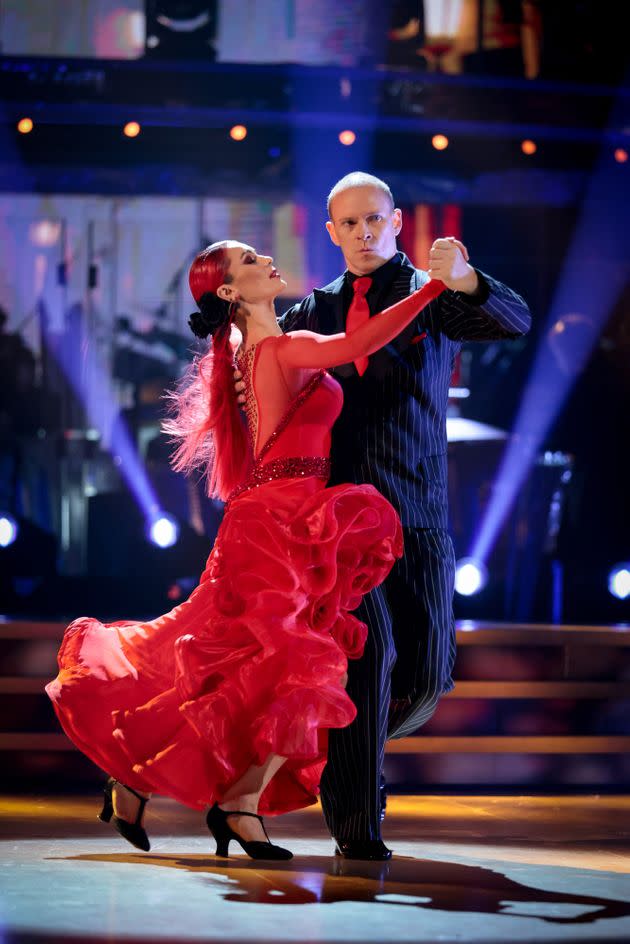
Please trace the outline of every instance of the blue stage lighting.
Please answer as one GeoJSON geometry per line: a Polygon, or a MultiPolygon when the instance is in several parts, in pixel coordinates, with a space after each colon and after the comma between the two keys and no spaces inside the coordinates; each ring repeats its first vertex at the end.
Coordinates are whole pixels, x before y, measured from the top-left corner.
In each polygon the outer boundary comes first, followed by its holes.
{"type": "Polygon", "coordinates": [[[48,351],[56,362],[84,407],[92,428],[86,438],[93,439],[95,435],[109,436],[109,447],[115,463],[142,512],[144,520],[150,522],[155,520],[158,501],[146,469],[127,425],[120,412],[120,408],[109,369],[103,358],[100,347],[93,343],[81,347],[83,370],[76,370],[74,354],[84,342],[70,330],[66,343],[60,345],[48,327],[50,319],[42,301],[39,312],[44,325],[44,340],[48,351]]]}
{"type": "Polygon", "coordinates": [[[501,461],[490,500],[469,553],[472,559],[487,561],[520,490],[530,472],[549,433],[596,346],[602,331],[627,282],[630,269],[627,251],[627,213],[615,209],[628,206],[630,199],[630,177],[611,157],[607,136],[630,124],[630,97],[626,94],[628,82],[626,78],[611,111],[608,129],[602,129],[601,153],[583,193],[581,208],[556,286],[546,325],[540,333],[539,344],[511,436],[501,461]],[[589,276],[585,279],[585,259],[589,276]]]}
{"type": "Polygon", "coordinates": [[[0,513],[0,547],[9,547],[16,539],[19,532],[19,528],[16,520],[11,515],[4,513],[0,513]]]}
{"type": "Polygon", "coordinates": [[[148,531],[149,540],[153,543],[161,548],[167,548],[173,546],[177,541],[179,537],[179,526],[176,520],[171,516],[164,513],[160,513],[151,521],[148,531]]]}
{"type": "Polygon", "coordinates": [[[470,558],[463,558],[457,562],[455,578],[455,591],[461,595],[471,596],[479,592],[485,587],[488,577],[487,569],[481,561],[470,558]]]}
{"type": "Polygon", "coordinates": [[[608,588],[610,593],[617,598],[624,600],[630,596],[630,562],[625,562],[616,565],[610,572],[608,579],[608,588]]]}

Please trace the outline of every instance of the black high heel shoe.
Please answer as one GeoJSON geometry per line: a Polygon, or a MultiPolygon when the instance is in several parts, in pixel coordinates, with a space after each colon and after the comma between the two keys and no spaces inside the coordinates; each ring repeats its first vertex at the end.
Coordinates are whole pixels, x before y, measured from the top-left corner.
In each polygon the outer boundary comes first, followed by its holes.
{"type": "Polygon", "coordinates": [[[126,785],[120,784],[140,800],[140,804],[135,822],[131,823],[115,815],[114,811],[112,794],[114,785],[118,782],[111,776],[107,781],[104,788],[104,799],[103,808],[98,817],[102,821],[107,823],[111,821],[120,835],[137,848],[146,851],[150,851],[150,843],[146,832],[140,823],[144,809],[148,800],[126,785]]]}
{"type": "Polygon", "coordinates": [[[294,855],[289,851],[270,842],[262,817],[257,814],[241,811],[226,811],[221,809],[216,802],[207,813],[206,822],[217,843],[216,855],[228,858],[230,841],[234,840],[238,842],[246,853],[253,859],[290,860],[294,855]],[[228,817],[233,815],[244,816],[250,816],[258,819],[267,838],[267,842],[242,839],[229,825],[227,821],[228,817]]]}

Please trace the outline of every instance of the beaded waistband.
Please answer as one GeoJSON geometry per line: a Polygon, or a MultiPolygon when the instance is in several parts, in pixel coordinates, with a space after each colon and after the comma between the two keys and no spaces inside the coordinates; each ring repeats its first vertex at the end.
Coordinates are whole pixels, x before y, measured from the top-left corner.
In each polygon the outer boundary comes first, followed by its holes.
{"type": "Polygon", "coordinates": [[[327,480],[330,476],[331,470],[331,460],[327,457],[282,457],[260,465],[255,464],[247,480],[232,492],[228,500],[228,504],[243,492],[255,487],[283,478],[292,478],[315,477],[327,480]]]}

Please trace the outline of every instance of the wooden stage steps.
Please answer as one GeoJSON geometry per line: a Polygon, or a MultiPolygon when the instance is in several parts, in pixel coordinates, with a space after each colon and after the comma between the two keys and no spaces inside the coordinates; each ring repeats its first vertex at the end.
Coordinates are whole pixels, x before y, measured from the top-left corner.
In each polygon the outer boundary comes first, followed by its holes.
{"type": "MultiPolygon", "coordinates": [[[[540,788],[558,787],[623,788],[630,786],[630,626],[564,626],[461,621],[457,629],[458,653],[454,690],[443,697],[435,716],[414,736],[388,742],[386,768],[388,783],[401,789],[472,786],[540,788]]],[[[42,686],[56,674],[56,654],[65,624],[53,622],[0,620],[0,759],[8,777],[7,786],[72,783],[100,782],[101,774],[73,746],[61,731],[42,686]]]]}

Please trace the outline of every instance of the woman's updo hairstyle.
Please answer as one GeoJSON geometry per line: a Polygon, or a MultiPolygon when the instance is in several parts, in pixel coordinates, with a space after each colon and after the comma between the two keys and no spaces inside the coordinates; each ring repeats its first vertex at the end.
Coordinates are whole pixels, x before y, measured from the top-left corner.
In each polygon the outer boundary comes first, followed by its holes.
{"type": "Polygon", "coordinates": [[[251,463],[251,451],[244,422],[238,406],[234,385],[234,351],[231,339],[231,331],[236,305],[220,298],[216,293],[220,285],[232,282],[226,241],[211,245],[198,254],[192,264],[189,275],[190,290],[200,309],[189,316],[189,326],[196,336],[203,339],[211,337],[210,350],[197,356],[186,372],[177,390],[170,395],[170,416],[163,427],[177,444],[172,462],[176,470],[188,473],[201,468],[206,476],[208,495],[226,500],[235,488],[240,485],[248,473],[251,463]]]}
{"type": "Polygon", "coordinates": [[[203,294],[198,302],[199,310],[191,313],[188,320],[189,327],[198,338],[204,339],[211,335],[214,336],[218,330],[231,322],[232,304],[209,291],[203,294]]]}
{"type": "Polygon", "coordinates": [[[226,300],[220,298],[216,293],[220,285],[232,282],[229,270],[229,259],[226,251],[227,243],[223,241],[211,245],[198,254],[192,264],[189,275],[189,285],[192,294],[200,309],[191,314],[188,321],[190,328],[197,337],[205,339],[231,324],[234,306],[226,300]]]}

